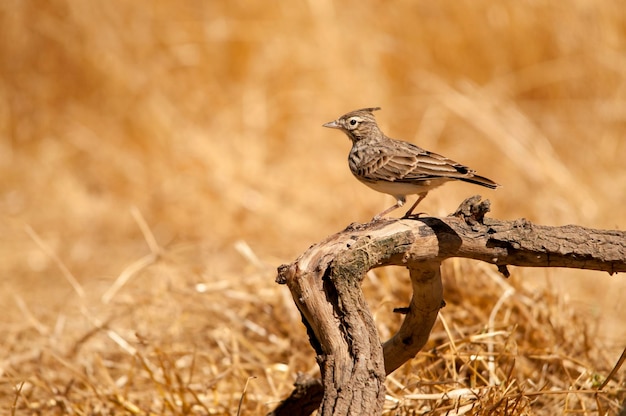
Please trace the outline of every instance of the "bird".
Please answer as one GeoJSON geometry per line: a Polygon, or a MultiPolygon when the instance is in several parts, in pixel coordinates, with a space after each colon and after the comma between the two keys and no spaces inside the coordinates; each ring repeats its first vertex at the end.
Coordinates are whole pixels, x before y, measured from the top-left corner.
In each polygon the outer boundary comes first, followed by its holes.
{"type": "Polygon", "coordinates": [[[383,133],[376,122],[373,112],[382,109],[379,107],[357,109],[345,114],[333,121],[323,124],[323,127],[342,130],[353,143],[348,158],[349,167],[353,175],[362,183],[379,192],[391,195],[396,198],[397,203],[373,217],[372,221],[377,221],[405,204],[407,195],[418,195],[418,198],[402,218],[409,218],[417,206],[431,190],[449,181],[458,180],[494,189],[501,186],[490,179],[476,174],[475,170],[436,153],[429,151],[409,142],[390,138],[383,133]]]}

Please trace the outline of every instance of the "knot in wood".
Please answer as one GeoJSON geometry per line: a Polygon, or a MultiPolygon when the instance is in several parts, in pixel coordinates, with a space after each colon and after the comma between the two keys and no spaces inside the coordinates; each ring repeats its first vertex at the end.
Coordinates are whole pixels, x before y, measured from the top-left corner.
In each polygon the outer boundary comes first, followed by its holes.
{"type": "Polygon", "coordinates": [[[464,200],[452,215],[453,216],[463,219],[468,225],[473,226],[479,224],[483,224],[484,217],[490,210],[490,201],[488,200],[481,201],[481,195],[475,195],[464,200]]]}

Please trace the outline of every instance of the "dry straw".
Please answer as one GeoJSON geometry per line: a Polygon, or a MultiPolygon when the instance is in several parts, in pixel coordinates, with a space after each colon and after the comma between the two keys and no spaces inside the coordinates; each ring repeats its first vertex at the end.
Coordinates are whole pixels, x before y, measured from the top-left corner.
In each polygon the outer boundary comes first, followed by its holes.
{"type": "MultiPolygon", "coordinates": [[[[576,223],[597,228],[624,228],[626,129],[626,9],[620,1],[585,2],[398,1],[392,6],[351,1],[285,2],[268,7],[265,2],[74,2],[56,0],[45,2],[0,2],[0,306],[0,408],[8,414],[242,414],[264,414],[288,394],[298,373],[315,374],[317,367],[300,318],[286,289],[273,283],[276,265],[290,262],[309,245],[355,221],[365,221],[390,202],[351,179],[345,160],[350,144],[321,128],[322,123],[350,109],[381,105],[380,126],[392,137],[410,140],[473,167],[505,186],[490,195],[494,216],[508,219],[525,217],[542,224],[576,223]]],[[[623,279],[598,274],[513,269],[510,280],[503,280],[490,266],[453,259],[444,265],[446,305],[427,345],[417,357],[388,377],[385,415],[617,414],[626,396],[626,382],[619,358],[626,342],[623,279]]],[[[407,303],[410,286],[404,270],[386,269],[371,272],[363,285],[383,339],[396,330],[400,318],[390,311],[407,303]]],[[[420,207],[434,215],[450,212],[468,195],[465,186],[433,192],[420,207]]]]}

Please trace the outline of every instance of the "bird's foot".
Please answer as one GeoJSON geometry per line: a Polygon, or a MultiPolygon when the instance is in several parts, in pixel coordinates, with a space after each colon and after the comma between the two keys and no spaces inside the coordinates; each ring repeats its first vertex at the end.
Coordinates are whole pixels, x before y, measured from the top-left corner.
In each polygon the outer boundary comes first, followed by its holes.
{"type": "Polygon", "coordinates": [[[404,219],[419,219],[421,215],[428,216],[428,213],[426,212],[420,212],[418,213],[407,213],[401,218],[404,219]]]}

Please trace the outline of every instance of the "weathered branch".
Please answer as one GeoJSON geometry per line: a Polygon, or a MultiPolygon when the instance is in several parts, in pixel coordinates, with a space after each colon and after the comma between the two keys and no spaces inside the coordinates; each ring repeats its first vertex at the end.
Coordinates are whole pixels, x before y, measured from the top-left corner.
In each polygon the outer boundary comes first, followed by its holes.
{"type": "Polygon", "coordinates": [[[309,332],[310,341],[316,351],[322,375],[321,383],[308,383],[313,387],[296,389],[300,402],[292,396],[273,411],[273,415],[292,414],[288,409],[308,401],[307,414],[320,403],[320,415],[381,414],[384,398],[384,377],[416,355],[426,342],[443,301],[440,268],[441,261],[451,257],[465,257],[495,264],[504,275],[508,275],[507,265],[531,267],[564,267],[605,271],[612,273],[626,271],[626,232],[620,231],[596,230],[572,225],[559,227],[537,226],[525,220],[503,221],[483,218],[489,207],[489,201],[480,202],[480,197],[472,197],[465,201],[453,216],[442,218],[427,217],[383,221],[365,224],[355,224],[313,246],[290,265],[280,267],[277,282],[287,284],[309,332]],[[409,268],[413,290],[413,297],[400,330],[381,346],[373,320],[359,286],[367,270],[388,265],[399,265],[409,268]]]}

